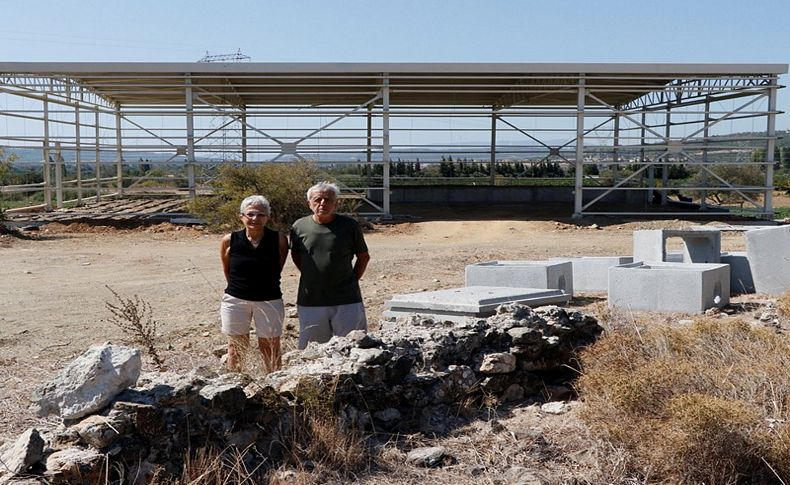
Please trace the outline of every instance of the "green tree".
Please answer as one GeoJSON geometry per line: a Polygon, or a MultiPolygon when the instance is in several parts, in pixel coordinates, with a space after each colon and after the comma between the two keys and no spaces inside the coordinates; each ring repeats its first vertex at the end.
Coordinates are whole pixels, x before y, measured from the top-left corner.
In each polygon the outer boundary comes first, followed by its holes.
{"type": "MultiPolygon", "coordinates": [[[[761,167],[752,165],[727,165],[723,164],[710,167],[711,171],[735,187],[762,186],[764,182],[765,175],[761,167]]],[[[737,203],[742,206],[745,201],[735,190],[723,190],[719,187],[711,187],[705,191],[707,197],[717,204],[728,204],[737,203]]],[[[692,184],[696,186],[702,186],[705,171],[700,170],[692,179],[692,184]]],[[[694,191],[695,197],[702,198],[702,191],[694,191]]],[[[707,174],[707,183],[711,183],[714,178],[707,174]]]]}

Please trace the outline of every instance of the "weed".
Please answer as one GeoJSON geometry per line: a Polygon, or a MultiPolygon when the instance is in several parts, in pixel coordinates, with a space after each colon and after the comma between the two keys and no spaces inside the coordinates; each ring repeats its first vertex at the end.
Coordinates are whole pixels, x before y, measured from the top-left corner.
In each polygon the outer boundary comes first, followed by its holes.
{"type": "Polygon", "coordinates": [[[582,353],[583,374],[578,383],[581,398],[586,402],[581,416],[594,434],[624,453],[624,465],[629,471],[651,481],[730,483],[746,477],[769,481],[790,474],[790,449],[786,424],[790,415],[790,339],[767,329],[753,328],[743,321],[699,318],[687,327],[679,328],[654,322],[646,327],[619,327],[582,353]]]}
{"type": "Polygon", "coordinates": [[[119,328],[136,342],[144,347],[157,369],[162,370],[164,361],[160,356],[156,348],[156,334],[158,323],[153,317],[152,309],[149,303],[136,295],[131,298],[123,298],[114,290],[106,284],[107,289],[115,296],[117,303],[106,301],[105,306],[112,315],[108,321],[119,328]]]}

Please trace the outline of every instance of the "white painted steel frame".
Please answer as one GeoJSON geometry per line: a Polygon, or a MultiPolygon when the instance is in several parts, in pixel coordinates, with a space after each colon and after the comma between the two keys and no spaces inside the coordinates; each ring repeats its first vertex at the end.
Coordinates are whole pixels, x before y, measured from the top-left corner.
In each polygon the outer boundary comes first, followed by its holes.
{"type": "MultiPolygon", "coordinates": [[[[533,163],[556,160],[574,168],[574,215],[602,214],[665,213],[645,205],[643,212],[615,201],[632,191],[644,192],[646,203],[656,190],[664,207],[670,190],[732,191],[766,217],[771,215],[778,78],[787,71],[787,65],[607,64],[413,64],[275,63],[271,64],[0,63],[0,96],[20,97],[42,108],[0,109],[0,119],[43,122],[40,136],[8,132],[0,138],[0,147],[43,147],[44,183],[27,187],[45,192],[45,207],[50,208],[53,188],[58,208],[64,204],[63,185],[76,184],[78,202],[124,193],[124,165],[134,164],[136,154],[161,153],[170,155],[163,163],[179,163],[185,166],[188,194],[194,198],[201,182],[195,167],[227,163],[263,163],[320,156],[320,163],[368,165],[366,187],[345,187],[351,193],[366,200],[374,213],[390,214],[390,162],[397,158],[438,154],[471,154],[489,163],[488,184],[499,185],[494,165],[504,160],[528,159],[533,163]],[[765,161],[716,158],[721,151],[736,150],[742,139],[711,137],[711,130],[724,121],[765,119],[765,161]],[[762,166],[765,180],[761,186],[740,187],[717,175],[711,168],[725,163],[762,166]],[[676,188],[667,177],[669,165],[686,164],[704,173],[702,186],[676,188]],[[61,152],[73,153],[76,180],[63,180],[61,152]],[[115,177],[102,178],[102,152],[114,152],[115,177]],[[488,136],[488,144],[452,143],[453,134],[488,136]],[[610,179],[585,177],[584,167],[590,165],[610,168],[610,179]],[[93,153],[95,177],[84,180],[81,163],[93,153]],[[523,136],[529,144],[497,146],[503,135],[523,136]],[[74,135],[51,134],[52,126],[74,126],[74,135]],[[102,194],[102,182],[114,182],[115,194],[102,194]],[[652,176],[656,167],[662,168],[662,185],[657,187],[652,176]],[[94,112],[94,122],[83,123],[79,113],[94,112]],[[373,166],[382,166],[381,178],[370,176],[373,166]],[[470,126],[452,126],[453,119],[469,120],[470,126]],[[53,110],[51,105],[71,107],[71,119],[66,111],[53,110]],[[630,176],[619,175],[626,164],[634,167],[630,176]],[[94,129],[92,144],[81,129],[94,129]],[[54,151],[55,185],[51,181],[52,155],[54,151]],[[488,126],[470,124],[478,119],[488,119],[488,126]],[[411,144],[412,133],[426,141],[411,144]],[[435,141],[449,133],[450,143],[435,141]],[[95,197],[83,197],[83,190],[92,191],[95,197]],[[441,120],[449,120],[450,128],[441,126],[441,120]],[[530,120],[542,126],[526,126],[530,120]]],[[[24,187],[0,187],[3,192],[25,191],[24,187]]],[[[711,205],[704,195],[700,205],[711,205]]]]}

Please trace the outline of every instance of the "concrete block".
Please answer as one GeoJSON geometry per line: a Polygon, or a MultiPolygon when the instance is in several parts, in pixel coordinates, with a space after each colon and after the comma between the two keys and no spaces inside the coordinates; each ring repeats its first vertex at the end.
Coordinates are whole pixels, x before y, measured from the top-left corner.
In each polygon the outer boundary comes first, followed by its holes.
{"type": "Polygon", "coordinates": [[[746,239],[747,256],[750,266],[756,292],[772,295],[780,295],[790,290],[790,226],[781,226],[770,228],[758,229],[747,231],[745,235],[746,239]]]}
{"type": "Polygon", "coordinates": [[[730,286],[731,294],[739,293],[743,294],[748,293],[755,293],[755,286],[749,261],[748,262],[747,252],[723,252],[721,255],[721,263],[730,265],[730,286]]]}
{"type": "Polygon", "coordinates": [[[550,261],[568,261],[572,263],[573,291],[596,292],[608,291],[608,271],[610,267],[616,266],[633,262],[633,258],[629,256],[584,256],[580,257],[564,257],[550,258],[550,261]]]}
{"type": "Polygon", "coordinates": [[[730,289],[730,266],[725,264],[652,263],[637,262],[609,268],[609,306],[634,310],[668,312],[698,313],[712,307],[722,307],[729,303],[730,289]]]}
{"type": "Polygon", "coordinates": [[[534,307],[552,304],[563,304],[570,300],[571,296],[558,289],[522,288],[481,286],[469,286],[465,287],[418,293],[392,295],[392,299],[386,302],[383,317],[388,320],[393,320],[398,317],[413,314],[443,320],[462,322],[467,318],[484,318],[494,314],[499,305],[509,303],[520,303],[534,307]]]}
{"type": "Polygon", "coordinates": [[[717,229],[693,230],[674,230],[663,229],[659,230],[639,230],[633,232],[633,255],[634,261],[653,262],[667,262],[666,240],[671,237],[680,237],[684,242],[683,261],[687,263],[719,263],[721,250],[721,231],[717,229]]]}
{"type": "Polygon", "coordinates": [[[562,290],[569,295],[573,295],[573,273],[572,264],[568,261],[489,261],[465,266],[465,286],[487,286],[524,288],[557,289],[562,290]]]}

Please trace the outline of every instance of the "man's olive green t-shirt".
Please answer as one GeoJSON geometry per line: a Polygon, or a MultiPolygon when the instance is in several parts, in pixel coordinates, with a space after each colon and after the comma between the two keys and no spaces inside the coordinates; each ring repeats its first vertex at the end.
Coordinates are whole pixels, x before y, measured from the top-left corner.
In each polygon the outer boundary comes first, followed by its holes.
{"type": "Polygon", "coordinates": [[[297,304],[305,306],[331,306],[363,302],[357,278],[353,270],[353,259],[356,254],[363,253],[368,251],[360,225],[353,219],[337,214],[332,222],[325,224],[318,224],[309,216],[301,218],[294,223],[291,230],[290,243],[291,250],[297,252],[301,257],[301,273],[297,300],[297,304]]]}

